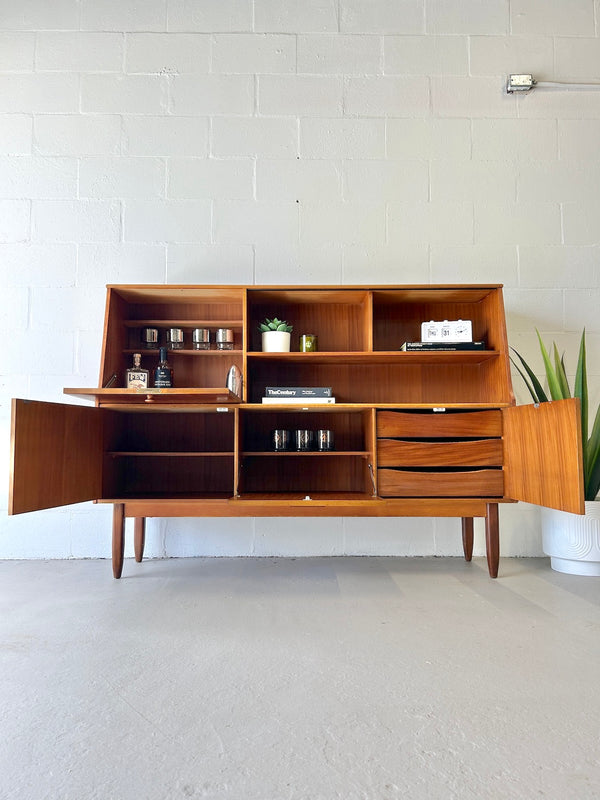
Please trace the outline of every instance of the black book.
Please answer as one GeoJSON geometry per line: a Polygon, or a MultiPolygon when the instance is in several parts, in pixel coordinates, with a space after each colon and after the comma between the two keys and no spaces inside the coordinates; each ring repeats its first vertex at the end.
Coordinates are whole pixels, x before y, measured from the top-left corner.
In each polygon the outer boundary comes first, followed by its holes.
{"type": "Polygon", "coordinates": [[[293,398],[320,397],[332,397],[332,387],[295,387],[277,386],[273,387],[267,386],[265,390],[265,397],[293,398]]]}
{"type": "Polygon", "coordinates": [[[471,342],[405,342],[400,348],[401,351],[414,352],[437,351],[457,351],[480,350],[486,350],[485,342],[481,341],[473,341],[471,342]]]}

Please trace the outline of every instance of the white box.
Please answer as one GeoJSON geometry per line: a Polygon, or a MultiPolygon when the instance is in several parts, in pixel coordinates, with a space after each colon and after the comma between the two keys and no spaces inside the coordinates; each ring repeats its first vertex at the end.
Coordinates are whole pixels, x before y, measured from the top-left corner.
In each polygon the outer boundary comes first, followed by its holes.
{"type": "Polygon", "coordinates": [[[421,328],[421,342],[468,342],[472,341],[472,324],[470,320],[436,321],[431,321],[422,323],[421,328]]]}

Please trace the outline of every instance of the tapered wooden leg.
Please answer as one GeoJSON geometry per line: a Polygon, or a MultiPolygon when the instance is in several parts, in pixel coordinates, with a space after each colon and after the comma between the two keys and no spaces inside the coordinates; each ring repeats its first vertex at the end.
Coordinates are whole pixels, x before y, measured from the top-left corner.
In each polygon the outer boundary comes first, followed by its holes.
{"type": "Polygon", "coordinates": [[[473,540],[474,522],[472,517],[462,517],[462,536],[464,556],[466,561],[469,562],[472,560],[473,544],[473,540]]]}
{"type": "Polygon", "coordinates": [[[143,558],[145,543],[145,528],[146,520],[144,517],[134,518],[134,549],[136,562],[141,562],[143,558]]]}
{"type": "Polygon", "coordinates": [[[487,506],[485,522],[486,542],[486,550],[489,574],[491,578],[496,578],[498,574],[499,558],[499,528],[498,503],[488,503],[487,506]]]}
{"type": "Polygon", "coordinates": [[[120,578],[122,573],[124,554],[124,529],[125,525],[124,504],[114,504],[113,509],[112,547],[112,559],[113,575],[115,579],[120,578]]]}

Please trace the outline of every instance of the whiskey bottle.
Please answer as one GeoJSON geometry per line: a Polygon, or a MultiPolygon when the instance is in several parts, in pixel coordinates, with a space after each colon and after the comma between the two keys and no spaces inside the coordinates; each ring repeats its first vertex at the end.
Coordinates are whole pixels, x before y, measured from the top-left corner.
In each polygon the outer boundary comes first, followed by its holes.
{"type": "Polygon", "coordinates": [[[162,346],[159,350],[159,363],[154,371],[154,386],[158,388],[173,388],[173,371],[167,360],[167,348],[162,346]]]}
{"type": "Polygon", "coordinates": [[[145,389],[149,387],[149,370],[141,368],[141,354],[136,352],[133,356],[133,366],[126,370],[126,375],[125,386],[129,389],[145,389]]]}

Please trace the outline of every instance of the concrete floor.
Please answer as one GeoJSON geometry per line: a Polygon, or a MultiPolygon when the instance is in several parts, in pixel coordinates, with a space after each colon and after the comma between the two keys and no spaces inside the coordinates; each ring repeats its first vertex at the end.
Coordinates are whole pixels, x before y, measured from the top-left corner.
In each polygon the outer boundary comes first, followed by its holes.
{"type": "Polygon", "coordinates": [[[542,798],[583,800],[600,797],[600,580],[553,573],[545,560],[501,560],[499,580],[490,580],[483,561],[466,564],[460,559],[361,558],[247,559],[187,559],[125,563],[123,580],[113,581],[107,561],[0,562],[1,681],[0,686],[0,797],[4,800],[169,800],[180,798],[225,798],[233,800],[334,800],[542,798]]]}

